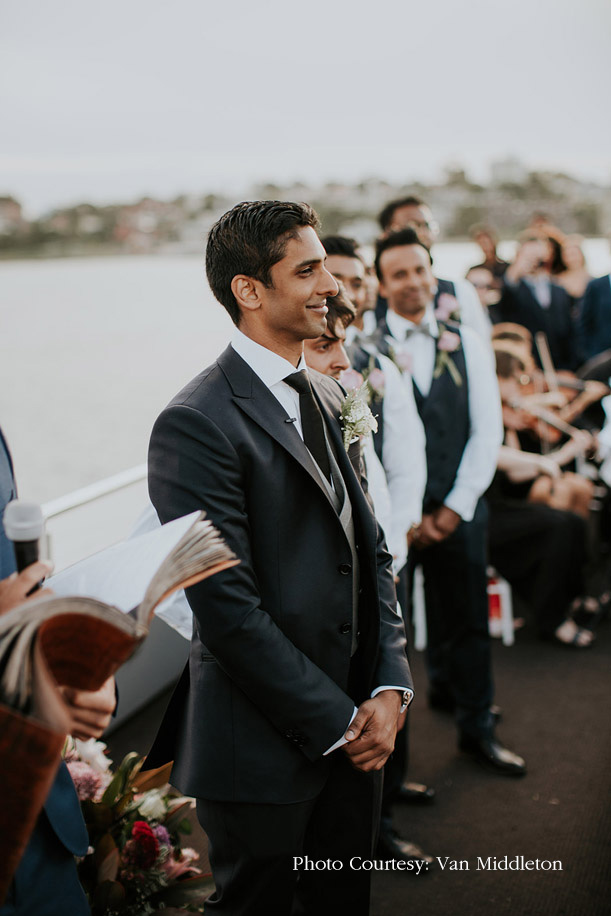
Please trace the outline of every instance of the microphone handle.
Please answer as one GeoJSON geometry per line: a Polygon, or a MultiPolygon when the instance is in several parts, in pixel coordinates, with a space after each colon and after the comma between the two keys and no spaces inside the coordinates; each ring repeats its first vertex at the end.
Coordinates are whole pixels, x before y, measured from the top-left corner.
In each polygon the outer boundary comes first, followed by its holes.
{"type": "MultiPolygon", "coordinates": [[[[16,563],[18,573],[33,563],[37,562],[39,558],[39,539],[28,541],[13,541],[16,563]]],[[[26,594],[28,596],[41,587],[43,581],[42,579],[26,594]]]]}

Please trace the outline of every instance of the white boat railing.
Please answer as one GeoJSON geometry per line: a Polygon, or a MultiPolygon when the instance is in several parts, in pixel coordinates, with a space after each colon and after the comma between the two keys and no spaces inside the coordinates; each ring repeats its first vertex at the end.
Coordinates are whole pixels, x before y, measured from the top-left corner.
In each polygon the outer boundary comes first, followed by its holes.
{"type": "Polygon", "coordinates": [[[45,520],[56,517],[66,512],[132,485],[145,479],[147,474],[147,464],[142,464],[121,472],[43,504],[42,509],[45,520]]]}

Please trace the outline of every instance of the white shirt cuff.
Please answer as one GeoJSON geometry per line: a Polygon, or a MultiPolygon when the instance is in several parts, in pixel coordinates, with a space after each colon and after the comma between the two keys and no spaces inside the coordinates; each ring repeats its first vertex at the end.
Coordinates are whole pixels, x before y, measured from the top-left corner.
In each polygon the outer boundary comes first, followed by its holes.
{"type": "Polygon", "coordinates": [[[410,689],[404,686],[399,686],[393,685],[389,686],[385,685],[377,688],[372,692],[371,697],[372,699],[379,693],[389,690],[396,690],[402,694],[407,692],[408,696],[408,707],[411,702],[415,693],[410,689]]]}
{"type": "MultiPolygon", "coordinates": [[[[379,693],[386,690],[394,690],[398,691],[402,694],[407,691],[408,695],[408,705],[410,704],[413,698],[413,690],[409,689],[404,686],[380,686],[373,691],[370,698],[374,698],[379,693]]],[[[354,719],[358,711],[358,710],[355,706],[350,720],[340,739],[333,744],[328,750],[324,752],[323,756],[326,756],[341,747],[345,744],[348,743],[345,737],[345,733],[354,719]]]]}
{"type": "Polygon", "coordinates": [[[464,521],[468,522],[472,520],[474,515],[476,506],[479,499],[479,495],[474,495],[472,491],[468,488],[458,486],[453,489],[444,500],[444,505],[456,512],[464,521]]]}
{"type": "Polygon", "coordinates": [[[348,743],[345,737],[345,733],[354,719],[358,711],[357,707],[355,706],[350,720],[340,739],[333,744],[328,750],[324,752],[323,756],[326,756],[342,746],[347,743],[348,743]]]}

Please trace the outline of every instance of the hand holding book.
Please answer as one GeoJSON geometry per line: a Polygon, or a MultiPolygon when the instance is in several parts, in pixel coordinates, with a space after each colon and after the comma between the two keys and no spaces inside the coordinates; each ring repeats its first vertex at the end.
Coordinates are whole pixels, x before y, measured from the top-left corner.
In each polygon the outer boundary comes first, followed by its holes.
{"type": "Polygon", "coordinates": [[[41,594],[0,616],[0,783],[4,788],[4,813],[14,830],[0,842],[0,904],[4,896],[55,775],[66,735],[74,728],[74,712],[69,701],[72,691],[98,691],[146,637],[154,610],[176,589],[188,587],[239,562],[202,512],[196,512],[140,537],[125,541],[70,567],[48,580],[53,594],[41,594]],[[15,837],[15,825],[19,825],[19,836],[15,837]]]}

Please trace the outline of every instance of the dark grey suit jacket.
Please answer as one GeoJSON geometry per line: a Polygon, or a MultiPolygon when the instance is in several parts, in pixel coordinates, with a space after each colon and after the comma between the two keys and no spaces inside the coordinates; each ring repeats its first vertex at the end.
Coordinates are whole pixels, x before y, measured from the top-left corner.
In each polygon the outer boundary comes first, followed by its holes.
{"type": "Polygon", "coordinates": [[[579,338],[584,360],[589,360],[606,350],[611,348],[611,284],[609,274],[602,277],[594,279],[589,283],[584,296],[580,312],[579,323],[579,338]]]}
{"type": "Polygon", "coordinates": [[[347,537],[303,441],[275,397],[231,346],[213,364],[183,389],[157,419],[152,435],[149,456],[149,490],[162,523],[203,507],[242,563],[187,590],[195,621],[189,664],[173,697],[149,759],[151,767],[174,758],[173,783],[190,795],[222,801],[290,803],[314,797],[324,784],[332,760],[322,754],[343,734],[353,710],[377,685],[411,685],[402,620],[395,613],[395,596],[390,557],[342,442],[339,415],[343,391],[335,381],[313,372],[313,389],[321,407],[352,504],[360,566],[358,685],[349,696],[352,599],[351,551],[347,537]]]}

